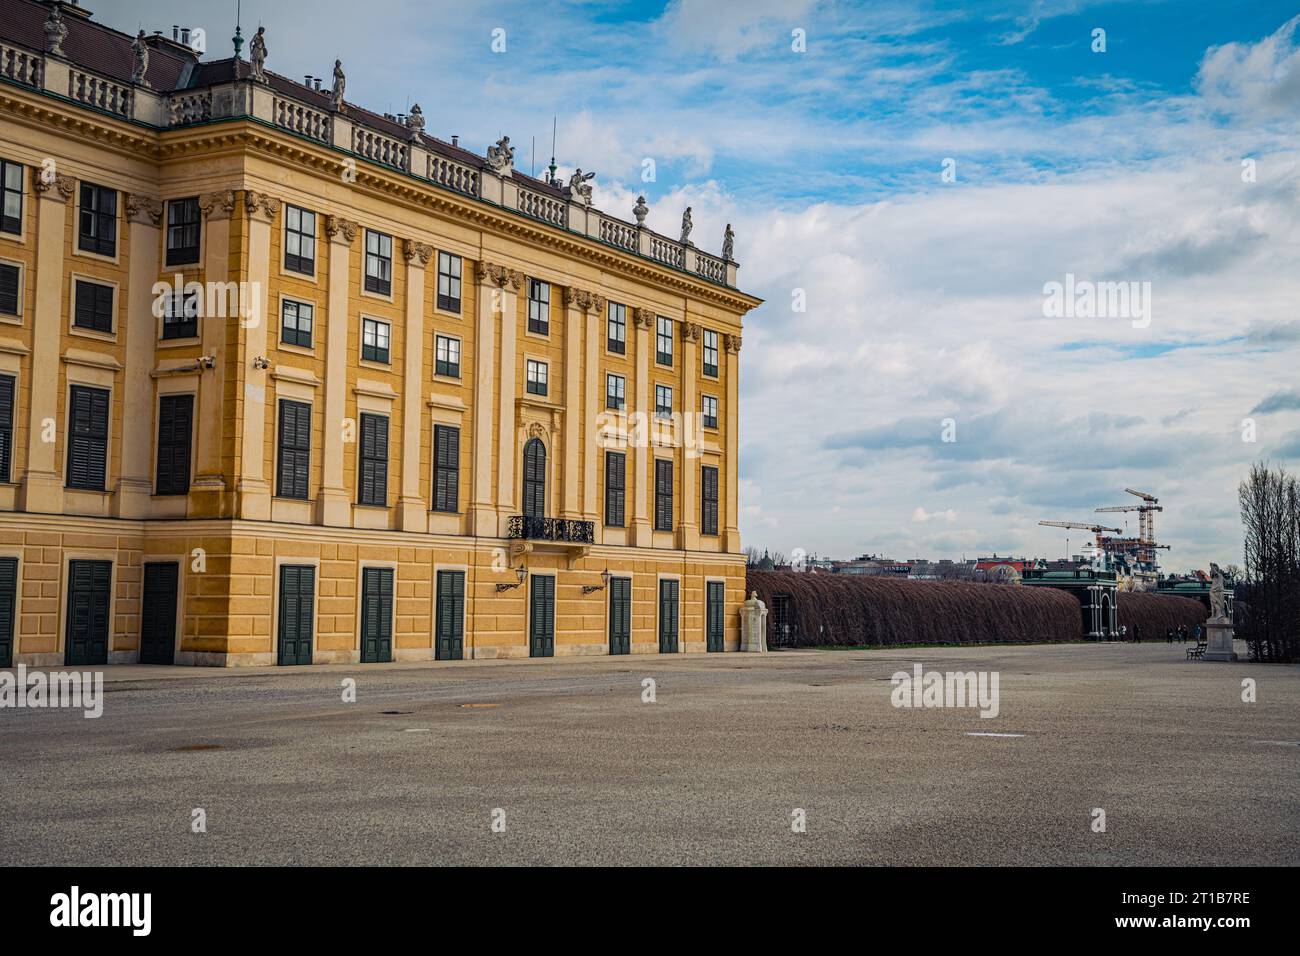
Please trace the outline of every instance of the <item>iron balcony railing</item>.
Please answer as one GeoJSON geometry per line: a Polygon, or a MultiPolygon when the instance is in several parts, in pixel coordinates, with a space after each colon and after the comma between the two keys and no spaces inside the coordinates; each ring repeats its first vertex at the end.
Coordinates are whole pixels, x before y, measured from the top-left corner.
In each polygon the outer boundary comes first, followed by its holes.
{"type": "Polygon", "coordinates": [[[510,539],[538,540],[586,544],[594,543],[594,522],[590,521],[531,516],[513,516],[509,520],[508,535],[510,539]]]}

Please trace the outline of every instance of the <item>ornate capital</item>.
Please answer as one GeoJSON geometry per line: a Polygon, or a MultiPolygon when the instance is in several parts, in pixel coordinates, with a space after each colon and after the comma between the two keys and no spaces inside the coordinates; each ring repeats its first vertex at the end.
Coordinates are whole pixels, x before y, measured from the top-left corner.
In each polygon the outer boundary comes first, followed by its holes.
{"type": "Polygon", "coordinates": [[[336,240],[348,244],[353,242],[359,230],[359,225],[354,221],[342,217],[330,215],[325,219],[325,230],[329,240],[336,240]]]}
{"type": "Polygon", "coordinates": [[[654,328],[655,314],[652,310],[643,308],[636,308],[634,311],[634,323],[636,328],[648,330],[654,328]]]}
{"type": "Polygon", "coordinates": [[[280,200],[258,191],[246,190],[244,194],[244,204],[250,219],[259,215],[267,221],[272,220],[278,212],[280,207],[280,200]]]}
{"type": "Polygon", "coordinates": [[[607,300],[603,296],[589,290],[569,286],[563,288],[562,296],[566,307],[574,307],[584,312],[593,311],[599,314],[604,311],[607,300]]]}
{"type": "Polygon", "coordinates": [[[726,334],[724,337],[724,344],[727,352],[731,354],[738,354],[741,348],[741,336],[737,334],[726,334]]]}
{"type": "Polygon", "coordinates": [[[693,343],[697,341],[701,328],[698,324],[687,322],[682,322],[683,338],[685,342],[693,343]]]}
{"type": "Polygon", "coordinates": [[[522,286],[524,277],[522,273],[507,266],[480,260],[476,265],[476,274],[480,283],[489,283],[504,289],[508,284],[517,292],[522,286]]]}
{"type": "Polygon", "coordinates": [[[216,220],[228,219],[233,214],[235,207],[235,194],[233,190],[225,190],[205,194],[200,199],[200,209],[203,217],[216,220]]]}
{"type": "Polygon", "coordinates": [[[418,258],[419,267],[426,267],[432,255],[433,249],[430,245],[409,239],[405,239],[403,245],[403,254],[409,264],[418,258]]]}
{"type": "Polygon", "coordinates": [[[58,174],[48,175],[44,168],[33,167],[33,184],[35,192],[42,198],[67,203],[75,193],[75,180],[70,176],[58,174]]]}
{"type": "Polygon", "coordinates": [[[128,192],[125,196],[125,210],[128,222],[137,222],[144,225],[156,227],[160,226],[163,210],[163,205],[161,201],[153,197],[128,192]]]}

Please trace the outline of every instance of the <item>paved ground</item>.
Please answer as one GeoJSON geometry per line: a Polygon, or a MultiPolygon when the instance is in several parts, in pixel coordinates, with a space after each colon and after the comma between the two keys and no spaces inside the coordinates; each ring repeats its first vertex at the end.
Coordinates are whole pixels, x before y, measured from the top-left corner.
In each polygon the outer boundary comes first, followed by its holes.
{"type": "Polygon", "coordinates": [[[606,864],[1300,864],[1300,667],[1184,663],[1182,645],[1155,644],[778,653],[355,667],[343,666],[226,672],[138,667],[107,669],[105,715],[96,721],[68,711],[0,710],[0,862],[7,864],[606,864]],[[927,669],[999,671],[1002,715],[989,721],[971,710],[902,710],[890,705],[890,674],[920,661],[927,669]],[[343,704],[339,684],[356,677],[359,702],[343,704]],[[1241,703],[1243,677],[1258,681],[1258,703],[1241,703]],[[191,833],[191,809],[206,809],[208,833],[191,833]],[[1092,808],[1106,810],[1107,833],[1091,832],[1092,808]],[[791,833],[793,809],[806,810],[807,833],[791,833]],[[641,681],[657,680],[657,703],[643,703],[641,681]],[[490,832],[492,808],[505,809],[505,833],[490,832]],[[1024,737],[971,737],[970,733],[1019,733],[1024,737]]]}

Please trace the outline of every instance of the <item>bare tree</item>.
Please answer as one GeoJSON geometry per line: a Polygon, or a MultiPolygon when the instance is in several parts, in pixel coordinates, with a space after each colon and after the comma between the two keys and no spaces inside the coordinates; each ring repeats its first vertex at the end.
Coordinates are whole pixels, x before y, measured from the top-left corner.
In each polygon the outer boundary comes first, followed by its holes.
{"type": "Polygon", "coordinates": [[[1237,582],[1235,597],[1241,604],[1241,614],[1236,620],[1238,635],[1250,643],[1253,660],[1274,662],[1293,661],[1300,657],[1300,483],[1281,468],[1274,470],[1265,463],[1256,463],[1238,489],[1244,537],[1244,572],[1237,582]]]}

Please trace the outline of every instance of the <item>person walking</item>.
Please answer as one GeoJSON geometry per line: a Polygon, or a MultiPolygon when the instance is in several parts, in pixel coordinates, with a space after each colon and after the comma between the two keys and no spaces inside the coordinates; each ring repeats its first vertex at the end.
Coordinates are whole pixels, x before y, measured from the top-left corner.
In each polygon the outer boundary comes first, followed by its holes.
{"type": "Polygon", "coordinates": [[[1140,624],[1135,622],[1133,626],[1133,642],[1136,644],[1140,644],[1141,638],[1140,624]]]}
{"type": "Polygon", "coordinates": [[[1167,629],[1167,643],[1172,644],[1174,637],[1174,631],[1172,627],[1167,629]]]}
{"type": "Polygon", "coordinates": [[[1178,634],[1180,642],[1185,644],[1187,640],[1187,630],[1186,625],[1180,625],[1178,630],[1178,634]]]}

